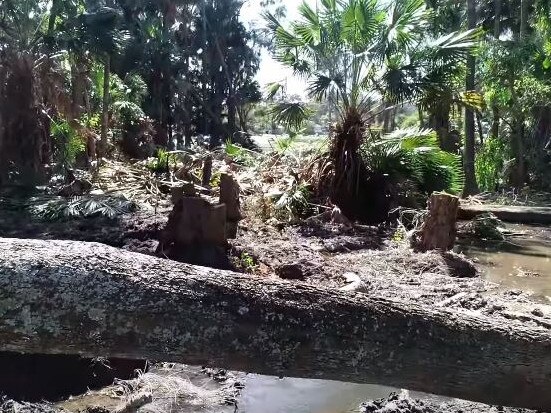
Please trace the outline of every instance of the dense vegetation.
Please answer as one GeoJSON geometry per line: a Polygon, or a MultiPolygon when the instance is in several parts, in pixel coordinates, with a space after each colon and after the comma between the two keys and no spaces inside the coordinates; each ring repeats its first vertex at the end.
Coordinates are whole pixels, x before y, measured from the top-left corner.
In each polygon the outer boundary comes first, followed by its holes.
{"type": "Polygon", "coordinates": [[[239,145],[251,145],[250,134],[269,132],[290,134],[313,133],[329,135],[331,142],[319,158],[320,178],[314,193],[339,205],[348,217],[381,220],[391,207],[413,201],[410,193],[424,194],[437,190],[468,194],[509,188],[550,190],[551,78],[551,12],[545,0],[452,1],[448,0],[323,0],[299,4],[299,18],[290,22],[279,0],[262,1],[264,27],[251,27],[240,19],[243,0],[136,0],[65,0],[41,1],[5,0],[0,9],[0,185],[44,182],[53,172],[73,167],[95,167],[101,159],[121,154],[129,158],[143,159],[197,143],[214,148],[231,141],[239,145]],[[270,84],[264,91],[255,80],[263,47],[307,83],[308,97],[292,96],[283,83],[270,84]]]}

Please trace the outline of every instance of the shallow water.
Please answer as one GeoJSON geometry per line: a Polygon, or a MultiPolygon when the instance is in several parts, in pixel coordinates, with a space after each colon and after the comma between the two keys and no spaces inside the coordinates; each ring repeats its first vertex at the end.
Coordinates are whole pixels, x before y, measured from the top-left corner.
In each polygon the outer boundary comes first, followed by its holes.
{"type": "Polygon", "coordinates": [[[516,289],[532,293],[536,298],[551,302],[551,240],[548,229],[541,231],[533,227],[526,227],[517,225],[508,228],[519,232],[528,231],[526,236],[513,237],[508,242],[475,242],[468,245],[461,245],[458,249],[469,257],[476,260],[483,267],[483,275],[486,279],[499,284],[508,289],[516,289]]]}
{"type": "Polygon", "coordinates": [[[331,381],[294,378],[281,378],[248,374],[245,381],[245,388],[238,402],[238,413],[340,413],[357,412],[360,404],[367,400],[387,397],[390,393],[400,391],[390,387],[337,382],[331,381]]]}

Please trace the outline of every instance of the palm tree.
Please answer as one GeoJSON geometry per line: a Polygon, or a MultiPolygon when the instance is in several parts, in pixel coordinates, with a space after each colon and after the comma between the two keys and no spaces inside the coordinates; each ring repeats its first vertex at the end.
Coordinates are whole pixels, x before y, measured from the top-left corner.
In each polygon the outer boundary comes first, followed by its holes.
{"type": "Polygon", "coordinates": [[[80,38],[81,42],[80,47],[88,50],[102,62],[104,67],[103,78],[102,108],[100,141],[97,150],[99,158],[105,156],[108,140],[109,117],[110,103],[110,89],[111,65],[113,56],[121,50],[128,37],[127,33],[122,30],[120,26],[121,15],[119,10],[109,7],[102,6],[95,1],[91,1],[90,9],[78,17],[78,27],[76,32],[80,38]]]}
{"type": "MultiPolygon", "coordinates": [[[[316,99],[328,99],[341,119],[332,132],[330,155],[333,171],[330,187],[332,200],[349,216],[356,217],[363,207],[362,183],[368,179],[367,167],[360,153],[371,121],[381,112],[405,102],[417,102],[429,90],[436,91],[435,79],[447,80],[446,74],[464,61],[470,49],[474,46],[475,32],[454,33],[435,39],[428,35],[429,12],[423,0],[398,0],[387,6],[374,0],[325,0],[316,11],[304,2],[300,7],[300,19],[286,28],[273,16],[267,14],[266,18],[276,43],[276,58],[308,81],[309,94],[316,99]],[[372,106],[377,99],[381,104],[372,106]]],[[[300,104],[284,103],[280,107],[288,123],[299,127],[304,107],[300,104]]]]}
{"type": "MultiPolygon", "coordinates": [[[[464,157],[465,181],[464,195],[472,195],[478,193],[479,191],[476,179],[475,168],[475,124],[474,111],[470,108],[466,108],[465,113],[465,134],[464,157]]],[[[474,55],[470,55],[467,60],[466,92],[470,92],[475,90],[475,83],[476,61],[474,55]]],[[[467,22],[469,30],[476,28],[476,0],[467,0],[467,22]]]]}
{"type": "Polygon", "coordinates": [[[17,0],[9,0],[0,6],[0,185],[7,183],[31,184],[44,178],[44,165],[48,160],[48,150],[50,142],[49,131],[49,121],[43,109],[44,97],[47,88],[46,79],[41,79],[41,68],[48,57],[44,50],[44,34],[42,30],[43,19],[47,14],[46,4],[42,2],[32,2],[17,0]]]}

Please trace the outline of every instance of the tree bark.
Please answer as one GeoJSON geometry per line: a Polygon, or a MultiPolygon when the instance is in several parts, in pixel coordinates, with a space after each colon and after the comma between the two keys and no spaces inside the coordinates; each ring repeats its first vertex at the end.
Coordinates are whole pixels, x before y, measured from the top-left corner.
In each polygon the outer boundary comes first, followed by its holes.
{"type": "Polygon", "coordinates": [[[241,212],[240,195],[240,188],[238,183],[231,174],[222,173],[220,179],[220,195],[219,199],[220,203],[226,205],[227,216],[226,229],[226,234],[229,239],[235,239],[237,236],[239,222],[243,217],[241,212]]]}
{"type": "Polygon", "coordinates": [[[457,231],[456,226],[459,203],[459,198],[445,193],[434,193],[430,198],[428,204],[428,214],[419,231],[416,237],[413,238],[413,247],[421,251],[437,250],[448,251],[452,249],[455,243],[457,231]]]}
{"type": "Polygon", "coordinates": [[[15,184],[27,186],[31,186],[44,182],[46,175],[45,165],[50,161],[51,149],[49,120],[41,111],[39,91],[33,70],[34,62],[31,55],[23,53],[18,54],[6,52],[5,61],[7,62],[2,71],[0,67],[0,187],[4,184],[15,184]]]}
{"type": "Polygon", "coordinates": [[[458,219],[465,220],[471,220],[481,215],[490,213],[494,215],[499,219],[507,222],[529,224],[542,224],[551,225],[551,207],[512,206],[494,205],[482,204],[484,205],[461,205],[458,211],[458,219]]]}
{"type": "Polygon", "coordinates": [[[513,130],[511,135],[513,152],[515,155],[515,166],[512,171],[511,182],[514,187],[520,190],[524,187],[526,180],[526,167],[524,143],[524,123],[525,119],[523,115],[516,115],[513,125],[513,130]]]}
{"type": "MultiPolygon", "coordinates": [[[[464,165],[465,179],[464,196],[472,195],[479,192],[478,184],[476,180],[475,165],[475,122],[474,111],[469,108],[465,108],[465,133],[464,156],[464,165]]],[[[467,61],[467,73],[465,87],[466,91],[475,91],[475,85],[476,60],[474,55],[469,54],[467,61]]],[[[475,0],[467,0],[467,21],[469,30],[476,28],[476,4],[475,0]]]]}
{"type": "Polygon", "coordinates": [[[108,54],[105,58],[104,70],[103,89],[102,115],[101,128],[100,143],[98,147],[99,152],[98,154],[98,158],[102,158],[106,154],[107,148],[107,138],[109,122],[110,89],[111,59],[108,54]]]}
{"type": "Polygon", "coordinates": [[[529,19],[531,3],[531,0],[521,0],[521,5],[520,28],[520,40],[524,40],[527,34],[529,23],[529,19]]]}
{"type": "Polygon", "coordinates": [[[461,311],[360,293],[340,292],[309,285],[191,266],[103,246],[78,242],[0,239],[0,351],[148,359],[221,367],[267,374],[383,384],[495,404],[551,409],[551,331],[549,327],[491,316],[471,311],[461,311]]]}
{"type": "Polygon", "coordinates": [[[501,33],[501,24],[502,4],[502,0],[494,0],[494,38],[498,41],[501,33]]]}

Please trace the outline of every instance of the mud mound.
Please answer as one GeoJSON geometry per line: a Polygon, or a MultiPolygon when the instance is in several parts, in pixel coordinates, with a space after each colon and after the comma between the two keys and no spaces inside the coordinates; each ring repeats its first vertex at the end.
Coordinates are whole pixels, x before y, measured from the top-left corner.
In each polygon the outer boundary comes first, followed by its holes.
{"type": "Polygon", "coordinates": [[[405,392],[401,394],[391,394],[388,398],[365,402],[360,407],[360,413],[534,413],[533,411],[524,409],[508,408],[492,406],[459,400],[453,400],[445,402],[440,402],[433,400],[423,400],[410,398],[405,392]]]}

